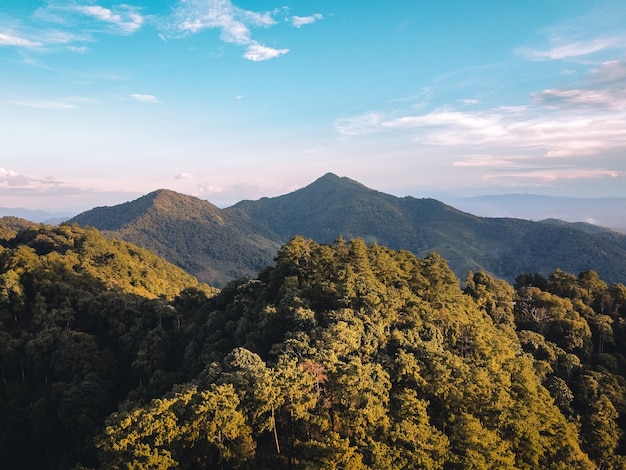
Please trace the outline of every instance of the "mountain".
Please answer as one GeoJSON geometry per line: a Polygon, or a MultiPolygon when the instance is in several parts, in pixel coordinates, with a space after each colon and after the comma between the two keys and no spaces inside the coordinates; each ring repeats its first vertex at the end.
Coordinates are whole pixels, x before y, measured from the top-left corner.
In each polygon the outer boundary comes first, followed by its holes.
{"type": "Polygon", "coordinates": [[[0,217],[0,238],[4,238],[8,239],[16,235],[19,231],[24,230],[34,225],[34,223],[29,220],[17,217],[11,216],[0,217]]]}
{"type": "Polygon", "coordinates": [[[340,235],[346,238],[362,237],[368,242],[373,242],[396,249],[407,249],[421,257],[434,250],[446,258],[457,275],[464,278],[468,270],[484,269],[499,277],[512,280],[522,272],[538,272],[548,274],[558,267],[571,273],[594,269],[611,281],[626,281],[626,236],[611,232],[611,236],[590,233],[572,224],[557,225],[510,218],[490,218],[474,216],[432,199],[400,198],[369,189],[357,182],[328,173],[310,185],[287,195],[255,201],[242,201],[231,208],[241,211],[252,219],[265,224],[285,240],[298,233],[322,243],[331,242],[340,235]]]}
{"type": "Polygon", "coordinates": [[[10,216],[25,219],[33,222],[50,224],[54,225],[62,222],[75,215],[75,213],[65,212],[51,212],[40,210],[31,210],[20,208],[12,208],[0,207],[0,217],[10,216]]]}
{"type": "Polygon", "coordinates": [[[536,272],[546,275],[558,268],[569,272],[596,271],[609,282],[626,282],[626,237],[611,231],[611,235],[590,233],[573,225],[534,222],[520,219],[479,217],[461,211],[434,199],[400,198],[370,189],[355,181],[329,173],[303,188],[282,196],[243,201],[225,209],[220,209],[206,201],[164,190],[160,190],[119,206],[97,208],[74,217],[70,222],[96,227],[110,236],[117,237],[150,249],[209,283],[220,287],[229,279],[250,275],[271,262],[279,246],[298,234],[321,243],[329,243],[340,237],[347,239],[359,238],[395,249],[406,249],[421,257],[434,250],[446,259],[456,274],[463,279],[468,270],[484,269],[494,275],[511,281],[522,272],[536,272]]]}
{"type": "Polygon", "coordinates": [[[111,207],[99,207],[73,217],[69,222],[97,228],[105,235],[126,240],[154,251],[166,259],[214,286],[222,286],[231,279],[246,276],[253,276],[270,262],[279,246],[278,237],[264,226],[251,220],[243,214],[235,214],[219,209],[208,201],[161,189],[133,201],[111,207]]]}
{"type": "Polygon", "coordinates": [[[446,195],[442,195],[440,199],[444,202],[464,211],[477,215],[489,217],[510,217],[534,220],[540,220],[554,218],[571,222],[585,222],[610,228],[626,234],[626,198],[586,198],[562,197],[528,194],[504,194],[502,195],[488,195],[472,197],[462,197],[446,195]]]}

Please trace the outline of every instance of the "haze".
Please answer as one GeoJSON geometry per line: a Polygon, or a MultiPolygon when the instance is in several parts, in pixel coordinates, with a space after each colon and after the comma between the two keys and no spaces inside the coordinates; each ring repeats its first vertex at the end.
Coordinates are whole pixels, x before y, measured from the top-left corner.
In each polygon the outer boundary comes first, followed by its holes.
{"type": "Polygon", "coordinates": [[[162,187],[203,198],[223,207],[242,200],[283,194],[306,185],[328,171],[347,176],[375,189],[399,196],[421,196],[523,193],[577,197],[626,197],[626,32],[626,6],[623,1],[496,1],[298,2],[203,0],[114,2],[70,0],[31,1],[7,0],[0,9],[0,206],[55,211],[76,211],[123,202],[162,187]]]}

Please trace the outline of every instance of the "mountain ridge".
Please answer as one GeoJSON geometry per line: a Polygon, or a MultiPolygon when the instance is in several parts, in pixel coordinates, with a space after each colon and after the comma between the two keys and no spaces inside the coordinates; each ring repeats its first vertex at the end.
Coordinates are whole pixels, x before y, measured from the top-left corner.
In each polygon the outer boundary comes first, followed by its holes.
{"type": "Polygon", "coordinates": [[[607,281],[626,281],[626,237],[619,234],[593,233],[570,224],[543,223],[506,217],[494,218],[475,216],[432,198],[398,197],[371,189],[352,179],[328,173],[306,186],[282,196],[243,201],[222,210],[208,201],[167,190],[157,190],[136,200],[116,206],[95,209],[78,215],[68,222],[93,226],[112,236],[149,248],[207,282],[220,287],[233,278],[251,276],[270,263],[279,247],[298,234],[321,243],[330,243],[340,237],[345,239],[362,238],[367,242],[410,251],[421,257],[434,250],[448,260],[452,269],[462,279],[468,271],[482,269],[510,281],[523,272],[549,273],[558,268],[571,272],[597,270],[607,281]]]}

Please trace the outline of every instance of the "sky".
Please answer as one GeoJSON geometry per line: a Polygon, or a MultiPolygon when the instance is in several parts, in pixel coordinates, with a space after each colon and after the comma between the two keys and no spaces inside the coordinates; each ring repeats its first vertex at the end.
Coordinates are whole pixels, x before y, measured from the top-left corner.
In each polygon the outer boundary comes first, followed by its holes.
{"type": "Polygon", "coordinates": [[[622,0],[480,0],[393,0],[386,2],[370,0],[232,0],[128,0],[124,3],[86,0],[2,0],[0,7],[0,206],[55,211],[77,211],[124,202],[163,187],[196,196],[224,208],[244,199],[278,196],[300,188],[329,172],[348,177],[374,189],[399,196],[472,195],[518,193],[584,197],[626,197],[626,3],[622,0]]]}

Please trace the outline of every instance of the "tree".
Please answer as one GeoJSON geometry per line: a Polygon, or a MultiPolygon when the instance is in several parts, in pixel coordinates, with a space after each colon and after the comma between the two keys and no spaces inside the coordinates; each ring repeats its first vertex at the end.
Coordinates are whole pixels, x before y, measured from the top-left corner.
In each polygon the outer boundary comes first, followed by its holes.
{"type": "Polygon", "coordinates": [[[514,326],[514,317],[513,312],[515,292],[509,284],[502,280],[495,278],[483,271],[479,271],[474,274],[469,271],[465,285],[464,292],[469,295],[475,300],[479,307],[486,311],[496,324],[504,324],[510,326],[514,326]]]}
{"type": "Polygon", "coordinates": [[[507,443],[500,438],[496,433],[484,427],[476,417],[466,413],[461,413],[452,423],[450,442],[452,455],[451,462],[451,468],[466,469],[515,469],[515,457],[507,443]]]}
{"type": "Polygon", "coordinates": [[[275,372],[268,368],[260,357],[244,348],[237,348],[228,355],[225,361],[225,372],[221,378],[222,383],[232,383],[242,395],[244,405],[249,415],[254,432],[259,433],[266,431],[271,431],[274,438],[275,450],[277,454],[281,453],[276,417],[276,409],[284,403],[285,398],[278,385],[275,372]]]}

